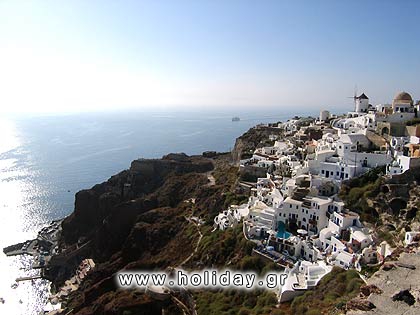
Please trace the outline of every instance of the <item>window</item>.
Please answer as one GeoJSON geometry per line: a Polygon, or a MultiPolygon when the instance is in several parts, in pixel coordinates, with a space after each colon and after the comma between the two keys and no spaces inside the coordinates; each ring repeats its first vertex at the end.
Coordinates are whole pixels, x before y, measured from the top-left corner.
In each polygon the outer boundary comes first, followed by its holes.
{"type": "Polygon", "coordinates": [[[326,172],[323,170],[320,172],[323,174],[326,172]]]}
{"type": "Polygon", "coordinates": [[[288,205],[291,207],[289,208],[292,208],[292,204],[288,205]]]}
{"type": "Polygon", "coordinates": [[[348,173],[346,173],[345,176],[347,179],[349,177],[348,173]]]}

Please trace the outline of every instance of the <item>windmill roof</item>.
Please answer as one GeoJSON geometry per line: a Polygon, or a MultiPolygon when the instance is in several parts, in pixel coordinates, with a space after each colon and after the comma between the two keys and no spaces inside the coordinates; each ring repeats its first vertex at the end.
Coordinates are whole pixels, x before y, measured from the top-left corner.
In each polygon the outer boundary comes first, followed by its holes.
{"type": "Polygon", "coordinates": [[[369,99],[363,92],[361,95],[356,98],[358,99],[369,99]]]}

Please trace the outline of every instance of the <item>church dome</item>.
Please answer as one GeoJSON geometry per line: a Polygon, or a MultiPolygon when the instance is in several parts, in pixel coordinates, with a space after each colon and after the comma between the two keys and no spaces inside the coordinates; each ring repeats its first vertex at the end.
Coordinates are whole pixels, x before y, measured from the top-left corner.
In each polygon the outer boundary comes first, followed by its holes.
{"type": "Polygon", "coordinates": [[[398,93],[394,98],[394,102],[397,101],[412,102],[413,100],[411,96],[411,95],[406,92],[403,91],[403,92],[398,93]]]}

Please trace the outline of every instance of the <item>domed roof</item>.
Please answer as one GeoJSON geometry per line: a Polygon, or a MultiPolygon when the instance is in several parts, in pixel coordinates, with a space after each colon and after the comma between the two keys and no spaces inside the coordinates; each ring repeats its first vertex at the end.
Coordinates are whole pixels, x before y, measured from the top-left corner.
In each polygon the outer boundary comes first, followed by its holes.
{"type": "Polygon", "coordinates": [[[413,100],[411,96],[411,95],[406,92],[403,92],[405,91],[399,93],[394,97],[394,101],[407,101],[412,102],[413,100]]]}

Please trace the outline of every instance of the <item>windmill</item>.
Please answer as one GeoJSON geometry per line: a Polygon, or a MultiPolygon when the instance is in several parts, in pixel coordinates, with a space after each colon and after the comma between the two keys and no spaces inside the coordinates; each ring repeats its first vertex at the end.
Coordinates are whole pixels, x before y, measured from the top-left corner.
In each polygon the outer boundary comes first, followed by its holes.
{"type": "Polygon", "coordinates": [[[358,97],[357,96],[357,85],[355,85],[354,92],[354,96],[350,97],[346,97],[348,98],[352,98],[354,101],[354,111],[356,111],[356,101],[358,97]]]}

